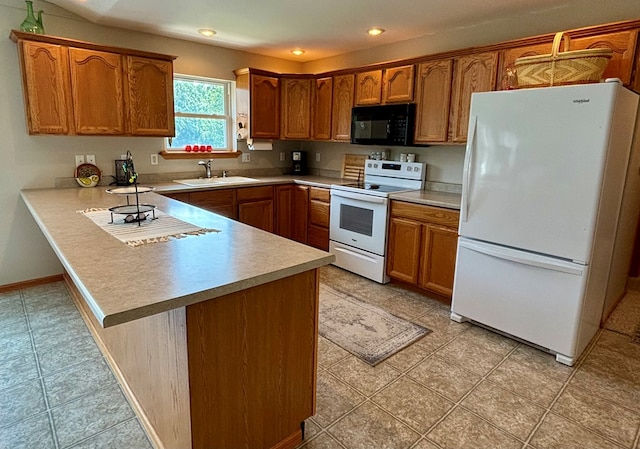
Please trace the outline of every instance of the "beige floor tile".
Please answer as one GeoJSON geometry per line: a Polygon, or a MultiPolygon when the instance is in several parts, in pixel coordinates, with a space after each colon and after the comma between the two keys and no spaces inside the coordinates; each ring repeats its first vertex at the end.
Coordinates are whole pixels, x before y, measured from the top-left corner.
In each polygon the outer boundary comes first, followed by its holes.
{"type": "Polygon", "coordinates": [[[424,296],[420,296],[410,291],[404,291],[388,299],[383,303],[382,307],[386,310],[395,315],[407,319],[412,320],[428,312],[435,307],[434,300],[424,296]]]}
{"type": "Polygon", "coordinates": [[[526,344],[520,344],[513,353],[509,355],[509,359],[516,362],[525,369],[541,374],[545,376],[563,381],[567,380],[575,368],[557,362],[553,354],[547,353],[526,344]]]}
{"type": "Polygon", "coordinates": [[[598,433],[628,447],[632,447],[636,433],[640,425],[640,416],[610,401],[596,397],[588,391],[580,389],[570,385],[562,394],[552,408],[553,411],[598,433]]]}
{"type": "Polygon", "coordinates": [[[365,395],[370,396],[398,377],[401,373],[390,365],[385,362],[383,362],[373,367],[354,356],[350,356],[335,364],[328,369],[334,375],[365,395]]]}
{"type": "Polygon", "coordinates": [[[639,386],[640,388],[640,345],[635,344],[630,341],[629,337],[608,331],[604,331],[601,335],[593,349],[584,360],[583,365],[599,367],[618,378],[624,379],[639,386]]]}
{"type": "Polygon", "coordinates": [[[323,432],[316,437],[303,442],[301,446],[298,447],[301,449],[345,449],[344,446],[337,441],[327,433],[323,432]]]}
{"type": "Polygon", "coordinates": [[[328,432],[349,449],[367,449],[371,448],[402,449],[408,448],[419,439],[420,435],[370,402],[366,402],[355,410],[350,413],[328,429],[328,432]]]}
{"type": "Polygon", "coordinates": [[[525,440],[545,413],[544,409],[489,382],[483,380],[461,404],[478,414],[493,424],[505,430],[520,439],[525,440]]]}
{"type": "Polygon", "coordinates": [[[443,416],[454,404],[454,403],[443,398],[434,392],[405,376],[397,380],[373,397],[372,401],[393,415],[420,432],[425,432],[443,416]]]}
{"type": "Polygon", "coordinates": [[[318,363],[322,368],[327,368],[350,355],[350,353],[337,345],[321,336],[318,336],[318,363]]]}
{"type": "Polygon", "coordinates": [[[482,376],[465,370],[451,363],[436,356],[432,356],[419,364],[408,373],[410,377],[425,386],[432,389],[447,398],[455,402],[459,400],[472,389],[475,384],[480,380],[482,376]]]}
{"type": "Polygon", "coordinates": [[[436,354],[441,357],[451,361],[469,370],[481,375],[485,375],[498,365],[503,360],[504,355],[496,352],[482,345],[482,341],[475,342],[469,339],[461,339],[461,336],[437,351],[436,354]]]}
{"type": "Polygon", "coordinates": [[[458,335],[468,330],[471,326],[469,323],[458,323],[450,319],[450,313],[449,309],[437,308],[433,308],[426,313],[418,317],[413,321],[416,323],[424,326],[435,332],[437,331],[440,333],[445,335],[450,338],[458,335]]]}
{"type": "Polygon", "coordinates": [[[540,449],[614,449],[620,447],[615,444],[590,431],[559,416],[552,413],[549,413],[533,436],[530,442],[535,448],[540,449]]]}
{"type": "Polygon", "coordinates": [[[611,373],[611,367],[592,364],[585,362],[578,370],[570,382],[571,385],[593,393],[593,395],[618,404],[628,408],[640,414],[640,387],[636,384],[624,378],[611,373]]]}
{"type": "Polygon", "coordinates": [[[508,390],[526,398],[545,408],[549,406],[562,388],[565,382],[549,375],[543,370],[537,371],[527,364],[518,358],[509,357],[495,370],[488,376],[488,380],[508,390]]]}
{"type": "Polygon", "coordinates": [[[318,374],[316,394],[316,415],[313,416],[314,421],[322,427],[326,427],[338,418],[354,408],[366,399],[364,396],[337,379],[326,371],[318,374]]]}
{"type": "Polygon", "coordinates": [[[503,355],[507,354],[520,344],[512,339],[495,332],[486,329],[479,326],[474,325],[458,337],[459,340],[468,340],[479,346],[485,347],[496,353],[503,355]]]}
{"type": "Polygon", "coordinates": [[[393,356],[385,361],[403,372],[415,366],[425,358],[436,351],[452,338],[436,330],[430,333],[393,356]]]}
{"type": "Polygon", "coordinates": [[[309,440],[317,435],[321,432],[322,432],[322,428],[310,418],[305,421],[305,425],[304,436],[305,440],[309,440]]]}
{"type": "Polygon", "coordinates": [[[522,446],[521,442],[486,422],[472,413],[461,408],[456,408],[441,422],[430,432],[427,434],[427,438],[435,442],[444,449],[461,449],[465,448],[482,449],[518,449],[522,446]]]}
{"type": "Polygon", "coordinates": [[[412,449],[440,449],[436,444],[432,442],[427,439],[424,438],[418,442],[412,449]]]}

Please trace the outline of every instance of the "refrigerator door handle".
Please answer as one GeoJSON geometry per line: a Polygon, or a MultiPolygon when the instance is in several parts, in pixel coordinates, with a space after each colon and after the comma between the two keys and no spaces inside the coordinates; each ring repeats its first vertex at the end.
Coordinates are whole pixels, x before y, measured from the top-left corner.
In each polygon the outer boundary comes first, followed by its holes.
{"type": "Polygon", "coordinates": [[[468,197],[470,188],[469,187],[471,175],[471,168],[475,142],[475,137],[477,125],[477,115],[475,115],[470,118],[470,122],[464,168],[463,177],[463,187],[461,209],[461,222],[467,222],[468,208],[468,197]]]}
{"type": "Polygon", "coordinates": [[[470,250],[493,257],[525,265],[556,271],[579,276],[583,275],[585,269],[574,263],[562,260],[556,260],[543,256],[535,254],[528,254],[524,257],[520,251],[512,250],[508,248],[503,248],[476,242],[460,239],[459,245],[470,250]]]}

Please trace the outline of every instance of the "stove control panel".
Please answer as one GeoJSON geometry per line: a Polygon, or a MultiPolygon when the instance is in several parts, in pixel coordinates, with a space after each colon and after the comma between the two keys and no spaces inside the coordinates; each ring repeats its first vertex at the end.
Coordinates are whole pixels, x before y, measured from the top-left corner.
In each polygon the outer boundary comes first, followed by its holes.
{"type": "Polygon", "coordinates": [[[417,162],[401,162],[387,161],[367,160],[365,164],[365,175],[386,176],[397,178],[417,179],[421,179],[425,164],[417,162]]]}

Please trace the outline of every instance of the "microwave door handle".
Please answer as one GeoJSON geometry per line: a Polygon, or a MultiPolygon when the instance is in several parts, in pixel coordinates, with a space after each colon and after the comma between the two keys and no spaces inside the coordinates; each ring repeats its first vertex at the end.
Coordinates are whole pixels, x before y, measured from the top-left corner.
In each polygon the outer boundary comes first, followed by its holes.
{"type": "Polygon", "coordinates": [[[370,195],[365,195],[343,191],[331,190],[331,195],[360,201],[365,202],[377,204],[386,204],[387,200],[383,197],[378,197],[370,195]]]}

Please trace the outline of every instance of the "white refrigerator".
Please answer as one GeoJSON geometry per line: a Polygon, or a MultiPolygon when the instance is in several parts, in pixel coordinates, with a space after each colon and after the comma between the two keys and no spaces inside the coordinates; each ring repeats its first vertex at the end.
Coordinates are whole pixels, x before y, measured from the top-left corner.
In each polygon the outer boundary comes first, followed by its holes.
{"type": "Polygon", "coordinates": [[[517,338],[556,355],[556,361],[572,366],[599,328],[604,306],[613,306],[624,293],[640,205],[640,132],[635,131],[638,111],[638,95],[614,81],[604,83],[472,94],[469,129],[464,165],[458,246],[451,313],[451,318],[459,322],[469,320],[517,338]]]}

